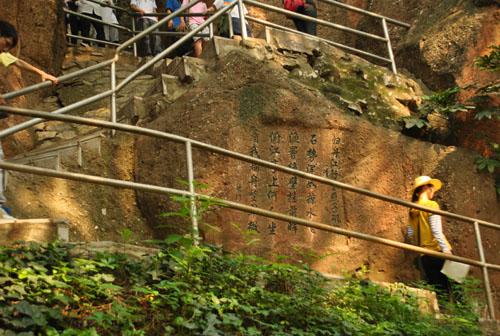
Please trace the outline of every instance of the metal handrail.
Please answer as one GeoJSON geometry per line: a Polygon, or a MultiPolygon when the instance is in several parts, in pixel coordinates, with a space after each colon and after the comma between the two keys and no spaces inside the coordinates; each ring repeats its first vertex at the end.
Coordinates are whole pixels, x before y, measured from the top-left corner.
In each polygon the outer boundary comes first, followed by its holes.
{"type": "MultiPolygon", "coordinates": [[[[213,197],[199,193],[195,193],[196,198],[214,199],[220,205],[258,215],[288,222],[293,222],[308,227],[313,228],[363,240],[369,241],[418,253],[467,264],[472,266],[485,267],[500,271],[500,265],[482,262],[477,260],[431,250],[413,245],[371,235],[351,230],[344,229],[327,224],[308,220],[256,207],[246,205],[241,203],[213,197]]],[[[67,179],[105,185],[109,186],[127,188],[142,191],[159,193],[164,194],[173,194],[183,196],[192,196],[191,191],[182,190],[143,183],[101,177],[94,175],[69,172],[30,166],[12,163],[0,162],[0,168],[8,170],[67,179]]],[[[187,139],[187,144],[192,144],[191,139],[187,139]]]]}
{"type": "Polygon", "coordinates": [[[371,57],[384,62],[391,63],[391,59],[382,57],[359,49],[351,47],[323,38],[307,34],[307,33],[296,31],[295,29],[287,27],[277,24],[261,19],[253,17],[247,15],[246,19],[263,25],[282,30],[310,38],[319,41],[324,42],[331,45],[348,51],[366,56],[371,57]]]}
{"type": "MultiPolygon", "coordinates": [[[[288,17],[297,18],[304,21],[313,22],[325,26],[352,33],[358,35],[371,38],[375,40],[384,42],[386,45],[389,58],[388,59],[377,55],[338,43],[332,41],[326,42],[328,43],[344,49],[368,56],[390,63],[392,72],[397,75],[397,69],[387,25],[387,18],[380,16],[384,35],[383,37],[355,29],[347,27],[327,21],[315,18],[305,15],[267,4],[264,4],[254,0],[239,0],[238,3],[244,2],[256,7],[286,15],[288,17]]],[[[267,23],[267,21],[253,18],[253,22],[267,23]]],[[[242,23],[246,17],[243,10],[240,10],[240,16],[243,18],[242,23]]],[[[325,40],[312,35],[307,35],[316,40],[325,40]]],[[[242,24],[242,34],[245,39],[246,35],[243,31],[246,26],[242,24]]],[[[271,24],[276,27],[281,27],[278,29],[283,29],[281,25],[271,24]]],[[[289,31],[290,27],[283,30],[289,31]]]]}
{"type": "MultiPolygon", "coordinates": [[[[113,59],[110,59],[99,63],[80,70],[79,70],[57,77],[59,83],[62,83],[80,76],[100,69],[110,65],[113,61],[113,59]]],[[[19,96],[25,95],[45,88],[51,87],[53,84],[49,81],[45,81],[40,83],[34,84],[2,95],[2,98],[9,100],[19,96]]],[[[14,133],[3,134],[4,131],[10,130],[10,128],[5,130],[0,131],[0,138],[7,136],[14,133]]],[[[16,126],[10,127],[12,128],[16,126]]]]}
{"type": "Polygon", "coordinates": [[[74,38],[83,40],[84,41],[96,42],[97,43],[109,45],[117,46],[121,45],[119,43],[102,40],[97,39],[88,37],[84,37],[80,35],[66,34],[66,37],[74,38]]]}
{"type": "Polygon", "coordinates": [[[384,195],[326,178],[287,167],[215,146],[180,136],[159,131],[130,125],[66,115],[55,115],[51,113],[11,107],[2,108],[5,112],[27,116],[80,124],[104,128],[165,139],[186,144],[186,150],[188,167],[189,191],[180,190],[121,180],[110,179],[89,175],[63,172],[9,163],[0,162],[0,168],[43,175],[94,183],[118,187],[124,187],[138,190],[183,195],[191,198],[192,219],[195,238],[198,231],[196,216],[196,198],[208,196],[195,193],[194,186],[192,151],[193,146],[251,163],[278,170],[340,188],[408,207],[419,209],[474,223],[480,257],[480,261],[472,259],[429,250],[424,248],[358,232],[335,227],[322,223],[315,222],[238,203],[220,199],[220,203],[228,207],[246,212],[295,223],[305,226],[377,243],[444,259],[481,267],[483,271],[484,283],[490,316],[494,318],[495,314],[489,278],[488,269],[500,270],[500,265],[487,263],[485,259],[479,228],[479,224],[490,224],[488,226],[496,229],[500,228],[498,224],[491,223],[468,217],[433,209],[392,197],[384,195]]]}
{"type": "Polygon", "coordinates": [[[389,23],[390,23],[407,28],[411,28],[411,25],[407,23],[394,19],[369,11],[350,5],[342,3],[338,1],[332,0],[319,0],[319,1],[333,5],[342,8],[369,16],[375,17],[380,19],[384,19],[389,23]]]}
{"type": "Polygon", "coordinates": [[[208,150],[243,161],[259,165],[270,169],[277,170],[328,185],[367,196],[373,198],[410,208],[421,210],[457,220],[472,223],[476,222],[483,226],[498,230],[500,230],[500,224],[495,223],[442,210],[427,207],[401,199],[354,186],[331,179],[281,165],[251,156],[228,150],[227,149],[177,135],[150,129],[132,125],[114,123],[107,121],[96,119],[92,119],[69,115],[54,115],[53,113],[6,106],[0,106],[0,111],[23,116],[70,123],[74,123],[132,133],[157,137],[166,139],[180,143],[191,142],[194,146],[208,150]]]}
{"type": "Polygon", "coordinates": [[[101,5],[99,6],[107,7],[121,11],[126,13],[130,13],[130,10],[114,5],[107,4],[102,2],[98,0],[86,0],[95,3],[101,5]]]}
{"type": "Polygon", "coordinates": [[[83,18],[89,21],[100,23],[100,24],[112,27],[131,33],[131,29],[128,28],[117,24],[109,23],[103,20],[99,19],[77,12],[64,8],[63,7],[63,11],[68,14],[82,18],[83,18]]]}
{"type": "MultiPolygon", "coordinates": [[[[78,72],[82,74],[101,68],[104,64],[111,65],[111,89],[60,109],[52,113],[0,106],[0,111],[38,118],[25,123],[22,129],[28,124],[32,125],[44,120],[56,120],[76,123],[122,131],[159,137],[185,143],[188,167],[189,192],[180,190],[125,181],[109,179],[88,175],[54,171],[52,170],[0,162],[0,168],[40,174],[120,187],[127,187],[137,190],[179,194],[190,197],[192,214],[193,233],[196,237],[198,228],[196,217],[196,198],[207,196],[195,193],[194,184],[192,153],[192,146],[202,148],[210,151],[302,177],[325,184],[404,206],[442,215],[474,224],[480,257],[480,261],[427,250],[423,248],[357,232],[338,228],[325,224],[310,221],[233,202],[222,200],[222,203],[231,208],[272,218],[294,222],[300,225],[340,234],[437,257],[482,267],[486,294],[490,316],[494,318],[494,310],[489,280],[488,269],[500,270],[500,265],[486,263],[479,229],[479,225],[499,229],[500,225],[440,210],[427,208],[407,201],[377,193],[316,175],[311,174],[239,153],[186,138],[166,133],[124,124],[116,123],[116,93],[144,71],[211,23],[220,16],[227,13],[237,4],[241,20],[242,39],[247,38],[243,2],[279,12],[294,17],[366,36],[370,34],[305,16],[267,5],[262,5],[252,0],[239,0],[218,11],[202,25],[185,36],[135,71],[117,85],[116,80],[116,65],[121,51],[156,29],[165,22],[175,17],[198,2],[196,0],[180,8],[139,34],[133,37],[117,48],[114,58],[78,72]],[[111,97],[111,122],[65,115],[62,114],[107,97],[111,97]]],[[[377,39],[387,43],[394,73],[396,69],[387,28],[388,19],[382,17],[384,37],[373,35],[377,39]]],[[[5,95],[4,98],[10,99],[20,92],[32,92],[35,86],[39,88],[49,86],[51,83],[43,83],[5,95]]],[[[0,137],[5,136],[0,131],[0,137]]]]}
{"type": "MultiPolygon", "coordinates": [[[[188,33],[169,47],[128,76],[117,86],[112,85],[111,89],[100,93],[54,111],[51,113],[58,114],[67,113],[89,104],[108,97],[111,97],[123,88],[127,84],[137,77],[144,71],[149,68],[159,60],[167,55],[193,36],[197,34],[221,15],[232,9],[235,4],[224,8],[216,13],[212,16],[196,29],[188,33]]],[[[117,48],[115,52],[115,57],[111,59],[82,70],[58,78],[60,82],[76,77],[90,72],[101,68],[108,65],[112,65],[112,79],[116,79],[114,67],[117,61],[119,53],[123,50],[136,42],[147,34],[152,32],[164,23],[169,20],[198,3],[201,0],[194,0],[192,1],[150,27],[141,33],[132,37],[117,48]]],[[[4,130],[0,131],[0,139],[18,132],[33,126],[43,121],[42,119],[32,119],[16,125],[4,130]]],[[[25,93],[36,91],[39,88],[51,86],[52,82],[43,82],[31,86],[11,93],[6,94],[2,97],[7,100],[25,93]]],[[[116,120],[116,103],[112,105],[112,120],[116,120]]]]}
{"type": "Polygon", "coordinates": [[[260,8],[286,15],[286,16],[300,19],[305,21],[314,22],[321,25],[333,28],[347,32],[370,38],[378,41],[387,42],[386,38],[376,35],[355,29],[351,28],[338,24],[333,23],[320,19],[313,18],[313,17],[301,14],[281,8],[253,0],[244,0],[244,2],[250,5],[260,8]]]}

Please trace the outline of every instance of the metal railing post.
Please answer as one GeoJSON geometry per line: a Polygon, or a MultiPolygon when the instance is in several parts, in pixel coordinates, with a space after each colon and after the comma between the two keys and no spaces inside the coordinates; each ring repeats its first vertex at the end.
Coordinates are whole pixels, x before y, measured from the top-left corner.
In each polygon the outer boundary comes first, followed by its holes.
{"type": "Polygon", "coordinates": [[[195,190],[194,179],[194,170],[192,156],[192,145],[190,141],[186,141],[186,153],[188,174],[188,178],[190,197],[190,206],[191,210],[190,213],[192,224],[192,229],[193,239],[196,246],[200,242],[198,223],[198,216],[196,202],[197,199],[195,190]]]}
{"type": "Polygon", "coordinates": [[[474,222],[474,227],[478,248],[481,263],[483,263],[482,269],[485,291],[490,318],[490,319],[495,320],[495,311],[493,301],[491,288],[489,278],[488,268],[486,265],[485,257],[480,230],[478,222],[474,222]]]}
{"type": "MultiPolygon", "coordinates": [[[[132,38],[136,37],[135,36],[136,26],[135,22],[135,18],[132,16],[130,16],[132,20],[132,38]]],[[[135,41],[133,44],[133,53],[134,57],[137,57],[137,45],[135,41]]]]}
{"type": "Polygon", "coordinates": [[[232,38],[234,35],[234,31],[232,23],[232,18],[230,13],[227,14],[228,20],[229,34],[229,38],[232,38]]]}
{"type": "Polygon", "coordinates": [[[214,32],[213,23],[210,23],[209,28],[209,37],[211,40],[214,36],[214,32]]]}
{"type": "Polygon", "coordinates": [[[240,22],[241,30],[241,34],[242,40],[244,40],[248,37],[246,27],[246,21],[245,17],[243,0],[238,0],[238,7],[240,22]]]}
{"type": "MultiPolygon", "coordinates": [[[[112,92],[110,101],[111,107],[110,105],[111,117],[111,122],[116,123],[117,119],[117,115],[116,96],[116,64],[117,58],[116,56],[111,65],[111,88],[112,92]]],[[[111,136],[114,136],[116,132],[117,131],[113,130],[111,132],[111,136]]]]}
{"type": "Polygon", "coordinates": [[[397,70],[393,52],[388,28],[386,18],[381,18],[384,34],[384,38],[385,36],[387,46],[389,59],[391,60],[391,67],[394,74],[397,74],[397,70]]]}

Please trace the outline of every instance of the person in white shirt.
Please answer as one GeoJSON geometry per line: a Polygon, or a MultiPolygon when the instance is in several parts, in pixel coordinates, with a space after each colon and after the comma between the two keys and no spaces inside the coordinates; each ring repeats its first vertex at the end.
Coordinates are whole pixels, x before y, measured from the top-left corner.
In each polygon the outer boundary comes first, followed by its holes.
{"type": "MultiPolygon", "coordinates": [[[[230,13],[233,30],[233,34],[234,34],[233,38],[238,39],[242,35],[241,28],[241,20],[239,12],[238,5],[235,5],[232,9],[230,13]]],[[[235,0],[215,0],[212,5],[208,10],[208,12],[212,13],[222,8],[223,7],[231,5],[235,0]]],[[[250,38],[252,35],[250,27],[246,21],[245,23],[247,34],[250,38]]],[[[243,13],[245,16],[248,12],[244,4],[243,7],[243,13]]]]}
{"type": "MultiPolygon", "coordinates": [[[[107,23],[114,24],[119,24],[119,23],[113,9],[104,5],[114,5],[114,0],[104,0],[103,3],[104,4],[101,8],[101,13],[103,21],[107,23]]],[[[119,33],[117,28],[106,25],[104,25],[104,32],[106,40],[112,42],[119,43],[119,33]]]]}
{"type": "MultiPolygon", "coordinates": [[[[130,6],[133,11],[139,14],[139,17],[137,19],[137,30],[144,30],[158,22],[158,18],[155,16],[150,16],[144,15],[150,13],[154,13],[157,11],[156,0],[130,0],[130,6]]],[[[142,57],[149,56],[154,56],[162,51],[161,40],[159,35],[146,35],[140,42],[138,50],[138,56],[142,57]]],[[[153,31],[158,33],[158,30],[153,31]]]]}
{"type": "MultiPolygon", "coordinates": [[[[79,0],[75,2],[78,6],[78,12],[87,16],[89,16],[102,21],[101,11],[102,7],[98,4],[90,1],[84,0],[79,0]]],[[[87,20],[84,18],[80,18],[80,30],[83,37],[90,37],[90,26],[92,25],[96,32],[96,39],[104,41],[105,39],[104,29],[102,24],[97,22],[87,20]]],[[[99,42],[98,46],[102,47],[105,45],[99,42]]]]}

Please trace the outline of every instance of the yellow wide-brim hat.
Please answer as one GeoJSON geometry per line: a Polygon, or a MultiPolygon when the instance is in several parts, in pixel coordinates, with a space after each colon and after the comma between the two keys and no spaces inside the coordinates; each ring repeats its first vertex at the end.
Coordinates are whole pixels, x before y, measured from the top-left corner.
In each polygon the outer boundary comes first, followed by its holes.
{"type": "Polygon", "coordinates": [[[426,185],[430,184],[434,186],[434,191],[436,191],[440,190],[442,186],[442,182],[438,179],[434,179],[428,176],[419,176],[414,180],[414,184],[412,189],[412,193],[414,192],[416,188],[426,185]]]}

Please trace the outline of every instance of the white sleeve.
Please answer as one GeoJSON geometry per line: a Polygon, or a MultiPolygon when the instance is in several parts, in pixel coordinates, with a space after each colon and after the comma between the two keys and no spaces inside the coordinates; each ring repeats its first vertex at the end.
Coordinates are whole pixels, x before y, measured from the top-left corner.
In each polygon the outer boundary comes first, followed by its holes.
{"type": "Polygon", "coordinates": [[[447,244],[446,244],[444,235],[442,231],[442,225],[441,216],[439,215],[434,214],[429,216],[429,224],[433,235],[441,249],[442,252],[449,252],[450,250],[447,244]]]}
{"type": "Polygon", "coordinates": [[[215,0],[213,4],[213,5],[216,9],[220,9],[223,5],[224,3],[223,1],[225,0],[215,0]]]}
{"type": "Polygon", "coordinates": [[[130,3],[130,5],[133,5],[138,6],[138,1],[136,0],[131,0],[130,3]]]}
{"type": "Polygon", "coordinates": [[[410,225],[408,225],[407,228],[407,237],[411,239],[412,237],[413,239],[414,230],[413,232],[413,227],[410,225]]]}

